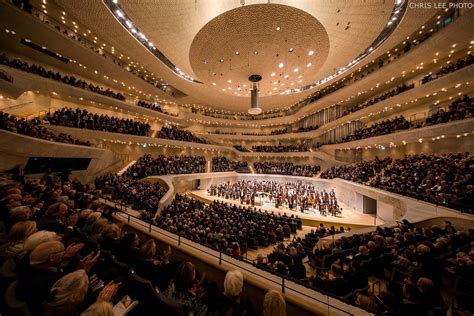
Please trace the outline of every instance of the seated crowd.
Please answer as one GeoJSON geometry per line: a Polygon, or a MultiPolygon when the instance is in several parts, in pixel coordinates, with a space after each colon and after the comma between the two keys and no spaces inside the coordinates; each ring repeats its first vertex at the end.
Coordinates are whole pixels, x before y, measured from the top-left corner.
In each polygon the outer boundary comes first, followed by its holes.
{"type": "Polygon", "coordinates": [[[257,152],[303,152],[308,151],[308,147],[304,144],[296,145],[282,145],[281,143],[278,145],[264,145],[252,146],[252,149],[257,152]]]}
{"type": "Polygon", "coordinates": [[[429,117],[424,122],[414,122],[411,124],[402,116],[387,120],[382,121],[369,127],[358,129],[354,133],[343,138],[339,143],[347,142],[372,137],[389,134],[397,131],[416,128],[450,122],[453,121],[466,119],[474,117],[474,107],[469,96],[465,95],[452,102],[447,112],[443,109],[438,110],[437,112],[429,117]]]}
{"type": "Polygon", "coordinates": [[[387,158],[380,160],[377,156],[374,160],[364,161],[357,163],[339,166],[339,167],[334,166],[322,172],[320,175],[321,178],[326,179],[342,178],[342,179],[351,181],[359,183],[365,183],[372,177],[383,170],[386,166],[391,164],[392,160],[391,158],[387,158]]]}
{"type": "Polygon", "coordinates": [[[274,162],[267,161],[263,162],[254,162],[255,171],[260,174],[271,174],[292,175],[297,176],[312,177],[320,171],[320,166],[316,165],[295,165],[291,162],[274,162]]]}
{"type": "Polygon", "coordinates": [[[436,112],[426,119],[426,125],[429,126],[459,120],[466,119],[474,117],[474,108],[470,96],[465,95],[452,102],[447,111],[441,109],[436,112]]]}
{"type": "Polygon", "coordinates": [[[100,190],[103,195],[110,194],[112,200],[121,201],[126,205],[130,205],[133,209],[142,211],[140,214],[141,219],[151,223],[159,206],[159,202],[166,192],[166,190],[158,183],[152,183],[148,181],[140,181],[126,175],[119,176],[115,174],[106,174],[95,179],[95,187],[100,190]]]}
{"type": "Polygon", "coordinates": [[[228,159],[229,158],[218,156],[220,157],[213,157],[212,162],[212,172],[222,172],[233,171],[248,170],[248,165],[246,161],[236,161],[228,159]]]}
{"type": "Polygon", "coordinates": [[[163,112],[160,106],[159,105],[150,103],[143,101],[139,100],[141,101],[138,101],[137,105],[141,107],[150,109],[154,111],[160,112],[161,113],[163,112]]]}
{"type": "Polygon", "coordinates": [[[180,129],[172,125],[170,126],[165,126],[163,125],[160,131],[157,135],[156,137],[159,138],[174,140],[190,142],[205,144],[210,144],[208,141],[202,138],[195,136],[192,132],[185,130],[180,129]]]}
{"type": "MultiPolygon", "coordinates": [[[[90,194],[93,189],[76,181],[48,184],[43,180],[36,180],[22,184],[10,181],[7,177],[0,177],[1,225],[0,255],[2,267],[0,275],[2,293],[0,311],[4,315],[74,316],[113,315],[113,304],[127,301],[139,301],[129,315],[147,315],[152,310],[159,310],[165,315],[178,315],[177,307],[182,315],[214,315],[224,316],[237,309],[244,315],[255,316],[255,309],[243,291],[243,274],[238,271],[227,272],[223,287],[206,280],[205,273],[199,273],[191,262],[173,261],[171,247],[165,245],[159,254],[157,242],[152,239],[141,241],[137,233],[125,230],[122,223],[115,223],[110,215],[114,210],[102,204],[90,194]],[[157,289],[150,292],[146,290],[148,286],[157,289]]],[[[275,307],[266,300],[279,295],[271,292],[265,296],[264,316],[276,315],[269,311],[275,307]]],[[[283,301],[281,314],[285,315],[285,305],[283,301]]]]}
{"type": "MultiPolygon", "coordinates": [[[[473,288],[462,288],[457,285],[456,279],[461,277],[472,281],[474,274],[474,229],[467,232],[457,231],[448,220],[442,226],[434,225],[430,227],[416,227],[404,220],[394,227],[378,227],[374,232],[354,235],[334,240],[320,240],[310,259],[317,272],[309,281],[312,286],[338,296],[353,300],[360,306],[377,314],[390,315],[446,315],[450,301],[445,301],[439,289],[448,284],[457,291],[471,291],[473,288]],[[369,290],[368,277],[375,277],[384,281],[388,286],[377,296],[369,290]]],[[[462,302],[458,296],[458,309],[462,303],[463,308],[473,308],[472,301],[462,302]]]]}
{"type": "Polygon", "coordinates": [[[470,212],[474,212],[474,157],[468,153],[451,153],[440,156],[420,154],[407,156],[403,159],[398,159],[378,173],[368,182],[368,185],[429,202],[457,209],[462,209],[470,212]]]}
{"type": "Polygon", "coordinates": [[[268,246],[269,242],[275,242],[296,233],[298,226],[301,230],[301,220],[295,216],[278,215],[274,213],[217,201],[207,205],[200,201],[181,195],[176,195],[172,203],[162,210],[162,215],[157,219],[159,227],[212,248],[217,249],[235,256],[240,257],[245,253],[248,248],[256,249],[260,246],[268,246]]]}
{"type": "Polygon", "coordinates": [[[150,154],[146,154],[138,159],[132,166],[128,168],[124,175],[133,179],[139,179],[155,175],[179,174],[200,173],[204,173],[205,171],[206,159],[202,156],[166,156],[160,155],[154,158],[150,154]]]}
{"type": "Polygon", "coordinates": [[[474,63],[474,55],[470,54],[467,57],[460,59],[453,63],[449,63],[449,65],[447,66],[442,66],[438,72],[432,73],[427,74],[422,80],[422,84],[424,84],[448,74],[456,71],[465,67],[469,66],[474,63]]]}
{"type": "Polygon", "coordinates": [[[286,128],[281,128],[283,129],[273,130],[271,131],[270,135],[279,135],[288,133],[288,129],[286,128]]]}
{"type": "Polygon", "coordinates": [[[409,196],[420,200],[470,212],[474,212],[474,157],[468,153],[451,153],[440,156],[420,154],[407,156],[403,159],[397,159],[392,162],[391,158],[370,160],[339,167],[333,167],[321,173],[321,178],[327,178],[331,179],[337,177],[379,188],[399,194],[409,196]]]}
{"type": "Polygon", "coordinates": [[[410,123],[402,116],[382,121],[365,128],[357,129],[354,133],[343,138],[339,143],[348,142],[377,136],[389,134],[396,131],[405,130],[410,128],[410,123]]]}
{"type": "Polygon", "coordinates": [[[263,269],[272,271],[290,278],[307,283],[310,275],[302,261],[314,258],[314,254],[313,250],[321,238],[333,236],[342,233],[351,231],[350,227],[346,229],[341,226],[338,230],[334,226],[326,227],[322,223],[314,229],[313,229],[302,238],[300,237],[294,236],[292,240],[288,242],[281,242],[276,246],[274,248],[272,252],[266,256],[258,253],[256,261],[258,267],[263,269]]]}
{"type": "Polygon", "coordinates": [[[102,87],[97,86],[80,79],[78,79],[73,76],[62,75],[58,72],[54,72],[50,70],[47,70],[41,66],[35,65],[36,64],[30,65],[26,62],[22,61],[19,59],[10,59],[3,53],[0,57],[0,64],[31,73],[50,79],[56,80],[75,87],[84,89],[92,92],[120,100],[125,100],[125,97],[121,93],[112,91],[109,88],[105,89],[102,87]]]}
{"type": "Polygon", "coordinates": [[[44,127],[39,125],[39,120],[33,120],[29,122],[25,119],[18,119],[14,116],[0,111],[0,129],[1,129],[28,136],[50,141],[70,144],[86,146],[91,146],[91,143],[88,141],[82,141],[74,138],[70,135],[65,133],[55,133],[44,127]]]}
{"type": "Polygon", "coordinates": [[[338,117],[341,117],[360,110],[377,103],[409,90],[413,88],[414,88],[414,84],[410,84],[410,85],[403,84],[381,95],[364,102],[365,103],[358,104],[353,107],[349,108],[351,109],[347,109],[338,117]]]}
{"type": "Polygon", "coordinates": [[[319,127],[319,125],[313,125],[311,126],[303,127],[299,127],[295,132],[297,133],[306,132],[318,129],[319,127]]]}
{"type": "Polygon", "coordinates": [[[241,152],[249,152],[251,151],[247,148],[241,145],[234,145],[233,147],[237,150],[241,152]]]}
{"type": "Polygon", "coordinates": [[[86,110],[67,108],[61,108],[63,109],[57,110],[53,113],[47,113],[45,120],[49,121],[50,124],[71,127],[82,128],[116,133],[129,134],[141,136],[147,136],[150,132],[151,125],[130,119],[126,119],[100,114],[96,114],[89,112],[86,110]]]}

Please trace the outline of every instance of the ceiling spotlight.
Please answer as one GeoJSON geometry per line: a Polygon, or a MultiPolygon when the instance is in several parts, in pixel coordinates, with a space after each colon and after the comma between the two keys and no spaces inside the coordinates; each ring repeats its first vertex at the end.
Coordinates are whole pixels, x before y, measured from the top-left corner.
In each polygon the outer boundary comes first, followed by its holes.
{"type": "Polygon", "coordinates": [[[278,67],[281,68],[285,67],[284,66],[284,64],[283,63],[279,63],[278,67]]]}
{"type": "Polygon", "coordinates": [[[313,49],[312,51],[311,49],[308,53],[309,56],[312,56],[314,53],[313,49]]]}
{"type": "Polygon", "coordinates": [[[273,71],[271,74],[272,77],[276,75],[273,71]]]}
{"type": "Polygon", "coordinates": [[[235,55],[239,55],[241,53],[239,51],[235,51],[235,55]]]}
{"type": "Polygon", "coordinates": [[[280,31],[281,29],[280,25],[279,27],[278,25],[276,28],[277,31],[280,31]]]}
{"type": "Polygon", "coordinates": [[[309,63],[305,66],[310,67],[312,66],[312,63],[309,63]]]}
{"type": "Polygon", "coordinates": [[[223,63],[224,61],[225,60],[221,58],[219,61],[221,62],[219,63],[223,63]]]}
{"type": "Polygon", "coordinates": [[[232,79],[231,81],[230,79],[226,82],[231,83],[232,83],[232,79]]]}
{"type": "Polygon", "coordinates": [[[289,76],[290,75],[285,75],[284,77],[286,80],[289,76]]]}
{"type": "Polygon", "coordinates": [[[293,48],[289,48],[289,52],[293,52],[295,50],[293,48]]]}
{"type": "Polygon", "coordinates": [[[214,82],[211,84],[214,86],[216,86],[216,83],[214,82]]]}
{"type": "Polygon", "coordinates": [[[298,68],[294,68],[294,71],[295,73],[299,71],[299,69],[298,68]]]}
{"type": "Polygon", "coordinates": [[[253,54],[256,55],[258,54],[258,51],[254,51],[253,54]]]}

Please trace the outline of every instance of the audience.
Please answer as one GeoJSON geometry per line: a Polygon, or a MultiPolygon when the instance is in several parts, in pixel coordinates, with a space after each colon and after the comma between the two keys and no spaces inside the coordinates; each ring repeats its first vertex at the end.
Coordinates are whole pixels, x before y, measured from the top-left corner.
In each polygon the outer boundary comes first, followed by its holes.
{"type": "Polygon", "coordinates": [[[95,184],[96,188],[101,189],[103,194],[111,194],[112,200],[120,200],[126,204],[131,205],[133,209],[146,211],[142,215],[142,220],[152,219],[147,217],[153,217],[159,205],[159,202],[166,192],[166,190],[158,183],[151,183],[147,181],[138,181],[127,175],[119,176],[112,174],[106,174],[95,179],[95,184]]]}
{"type": "Polygon", "coordinates": [[[470,98],[466,94],[464,96],[452,102],[447,111],[441,109],[436,112],[426,119],[426,126],[430,126],[449,122],[459,120],[466,119],[474,117],[474,107],[470,98]]]}
{"type": "Polygon", "coordinates": [[[313,125],[311,126],[303,127],[299,127],[295,132],[297,133],[306,132],[318,129],[320,127],[317,125],[313,125]]]}
{"type": "Polygon", "coordinates": [[[377,173],[368,183],[368,185],[429,202],[457,209],[474,212],[474,192],[473,188],[474,182],[474,157],[468,153],[458,154],[451,153],[440,156],[420,154],[407,156],[403,159],[397,159],[390,165],[383,168],[383,172],[377,173]]]}
{"type": "Polygon", "coordinates": [[[52,114],[48,112],[45,118],[50,124],[71,127],[82,128],[116,133],[129,134],[141,136],[148,136],[151,127],[148,123],[144,123],[139,121],[135,121],[131,119],[123,119],[102,114],[100,115],[91,113],[86,110],[67,108],[64,108],[57,110],[52,114]]]}
{"type": "Polygon", "coordinates": [[[71,135],[63,133],[55,133],[42,126],[38,125],[39,121],[35,119],[29,122],[25,119],[18,119],[12,115],[5,113],[0,111],[0,129],[2,129],[13,132],[28,136],[50,141],[70,144],[86,146],[91,146],[91,143],[88,141],[81,141],[72,137],[71,135]]]}
{"type": "Polygon", "coordinates": [[[246,161],[237,161],[231,160],[225,157],[219,156],[217,157],[213,157],[212,162],[212,172],[226,172],[231,171],[244,172],[248,172],[248,165],[246,161]]]}
{"type": "Polygon", "coordinates": [[[256,172],[260,174],[273,174],[292,175],[297,176],[312,177],[320,171],[320,166],[316,165],[295,165],[291,162],[271,162],[267,161],[265,162],[255,162],[254,165],[256,172]]]}
{"type": "Polygon", "coordinates": [[[166,126],[163,125],[159,133],[158,133],[156,137],[159,138],[175,140],[190,142],[205,144],[210,144],[209,142],[202,138],[196,136],[192,133],[190,131],[178,129],[178,128],[172,125],[170,127],[166,126]]]}
{"type": "Polygon", "coordinates": [[[158,112],[163,113],[163,111],[159,105],[154,103],[150,103],[143,101],[139,100],[141,101],[138,101],[137,105],[141,107],[150,109],[158,112]]]}
{"type": "Polygon", "coordinates": [[[374,124],[369,127],[358,129],[354,133],[343,138],[339,143],[347,142],[372,137],[389,134],[398,131],[408,129],[410,128],[410,123],[402,116],[382,121],[374,124]]]}
{"type": "Polygon", "coordinates": [[[398,159],[392,162],[391,158],[370,160],[339,167],[333,167],[321,173],[321,178],[332,179],[336,177],[368,185],[429,202],[474,213],[473,205],[474,205],[473,187],[474,157],[468,153],[458,154],[451,153],[440,156],[420,154],[407,156],[403,159],[398,159]]]}
{"type": "Polygon", "coordinates": [[[392,159],[388,157],[381,160],[377,157],[373,160],[367,161],[340,166],[338,167],[334,166],[326,170],[320,174],[320,177],[324,179],[333,179],[338,177],[346,180],[353,181],[359,183],[363,183],[368,181],[372,177],[392,162],[392,159]]]}
{"type": "Polygon", "coordinates": [[[217,201],[206,206],[203,202],[177,194],[172,203],[163,209],[161,216],[157,218],[158,226],[169,231],[207,246],[240,257],[249,247],[257,249],[259,245],[268,244],[268,239],[278,231],[283,239],[283,233],[290,234],[290,224],[296,233],[297,225],[296,217],[276,214],[217,201]]]}
{"type": "Polygon", "coordinates": [[[19,59],[14,59],[10,60],[4,53],[0,57],[0,64],[31,73],[50,79],[63,82],[63,83],[71,85],[75,87],[84,89],[99,94],[113,98],[123,101],[125,98],[122,94],[118,92],[114,92],[108,88],[106,90],[102,87],[97,86],[80,79],[78,79],[73,76],[62,75],[58,72],[54,73],[52,70],[47,70],[41,66],[35,65],[36,64],[30,65],[26,62],[24,62],[19,59]]]}
{"type": "Polygon", "coordinates": [[[465,95],[452,102],[452,103],[449,107],[448,111],[441,109],[426,119],[424,123],[420,122],[414,122],[411,124],[402,116],[387,120],[382,121],[369,127],[358,129],[354,133],[343,138],[338,143],[347,142],[366,138],[389,134],[396,131],[434,125],[459,120],[466,119],[474,117],[474,108],[471,104],[471,99],[466,95],[465,95]]]}
{"type": "Polygon", "coordinates": [[[427,74],[422,80],[422,84],[425,84],[431,81],[439,78],[450,73],[451,73],[468,66],[474,63],[474,55],[470,54],[467,57],[460,59],[453,63],[450,62],[448,66],[442,66],[438,72],[432,73],[427,74]]]}
{"type": "Polygon", "coordinates": [[[377,103],[392,97],[409,90],[414,88],[414,84],[410,84],[410,85],[403,84],[395,88],[376,97],[366,101],[363,103],[354,106],[349,109],[346,109],[338,118],[342,117],[349,114],[360,110],[377,103]]]}
{"type": "Polygon", "coordinates": [[[250,152],[250,150],[240,145],[234,145],[233,147],[237,150],[241,152],[250,152]]]}
{"type": "Polygon", "coordinates": [[[272,130],[270,134],[271,135],[279,135],[288,133],[288,129],[286,128],[281,128],[283,129],[276,130],[272,130]]]}
{"type": "Polygon", "coordinates": [[[304,152],[309,150],[305,144],[295,145],[284,145],[280,144],[276,146],[268,145],[264,145],[252,146],[252,149],[257,152],[304,152]]]}
{"type": "Polygon", "coordinates": [[[155,175],[179,174],[198,173],[204,173],[205,171],[206,159],[202,156],[168,156],[160,155],[154,158],[150,154],[146,154],[138,159],[132,166],[128,168],[124,175],[133,179],[139,179],[155,175]]]}

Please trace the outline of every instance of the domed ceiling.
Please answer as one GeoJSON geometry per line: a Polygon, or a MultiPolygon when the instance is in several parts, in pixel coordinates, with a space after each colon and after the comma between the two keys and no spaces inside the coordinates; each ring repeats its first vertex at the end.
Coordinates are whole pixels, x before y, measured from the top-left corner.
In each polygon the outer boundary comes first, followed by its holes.
{"type": "Polygon", "coordinates": [[[329,38],[322,24],[313,16],[301,10],[290,6],[271,4],[260,4],[240,7],[223,13],[209,22],[197,33],[190,47],[189,59],[193,71],[202,82],[209,82],[216,91],[243,97],[249,97],[249,84],[248,77],[253,74],[258,74],[263,77],[259,87],[261,97],[282,93],[286,91],[288,87],[302,86],[306,83],[317,81],[317,70],[323,66],[328,56],[329,50],[329,38]]]}
{"type": "MultiPolygon", "coordinates": [[[[350,63],[368,49],[393,21],[394,10],[405,0],[278,0],[178,0],[174,1],[140,0],[86,0],[80,1],[56,0],[54,1],[113,45],[127,51],[150,70],[156,72],[169,83],[189,96],[177,102],[206,104],[215,109],[246,112],[250,103],[247,90],[250,86],[248,76],[254,74],[261,74],[260,91],[260,104],[263,110],[286,108],[316,90],[306,90],[310,84],[322,80],[350,63]],[[135,28],[151,47],[146,47],[130,31],[135,28]],[[120,10],[111,11],[106,5],[119,6],[120,10]],[[166,59],[163,63],[155,56],[157,52],[166,59]],[[290,88],[298,93],[287,93],[290,88]]],[[[436,10],[426,10],[415,12],[399,13],[397,18],[404,21],[395,32],[399,33],[390,43],[389,39],[384,45],[395,45],[431,17],[436,10]]],[[[367,59],[373,59],[378,54],[374,54],[367,59]]]]}

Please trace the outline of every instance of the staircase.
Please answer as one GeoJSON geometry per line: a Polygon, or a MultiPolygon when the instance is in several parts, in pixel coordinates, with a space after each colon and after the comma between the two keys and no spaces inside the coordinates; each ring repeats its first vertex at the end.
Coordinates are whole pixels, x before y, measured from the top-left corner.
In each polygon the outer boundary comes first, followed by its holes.
{"type": "Polygon", "coordinates": [[[122,176],[122,174],[126,172],[128,169],[130,167],[137,162],[135,161],[137,160],[134,160],[129,163],[125,165],[126,166],[121,169],[121,171],[120,169],[117,173],[118,176],[122,176]]]}

